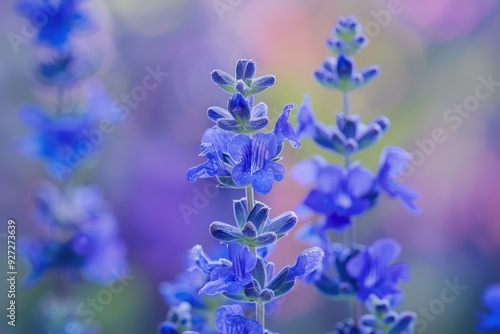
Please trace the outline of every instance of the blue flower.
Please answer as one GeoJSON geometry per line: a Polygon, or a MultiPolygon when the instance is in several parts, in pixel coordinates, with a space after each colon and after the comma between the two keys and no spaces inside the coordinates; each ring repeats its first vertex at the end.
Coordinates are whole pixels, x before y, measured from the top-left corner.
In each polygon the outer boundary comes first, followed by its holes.
{"type": "Polygon", "coordinates": [[[363,333],[377,333],[383,330],[383,333],[400,334],[412,334],[414,331],[414,327],[417,317],[415,313],[406,311],[399,313],[393,310],[393,300],[390,298],[380,298],[372,294],[366,302],[366,305],[371,314],[367,314],[362,316],[359,321],[360,327],[363,333]]]}
{"type": "Polygon", "coordinates": [[[296,279],[307,276],[318,268],[321,264],[324,254],[323,250],[317,247],[313,247],[302,252],[297,258],[295,265],[291,266],[285,266],[278,274],[274,275],[275,264],[258,257],[255,267],[252,271],[253,281],[246,285],[242,294],[237,295],[229,294],[225,296],[235,300],[257,302],[265,304],[285,295],[293,289],[296,279]]]}
{"type": "Polygon", "coordinates": [[[390,127],[390,121],[384,116],[377,117],[366,125],[361,123],[358,115],[351,115],[345,118],[344,114],[337,113],[337,126],[329,127],[315,119],[310,103],[309,98],[306,96],[300,108],[298,115],[298,124],[297,133],[299,137],[307,137],[312,139],[320,146],[341,155],[350,154],[360,151],[374,144],[380,140],[382,136],[390,127]]]}
{"type": "Polygon", "coordinates": [[[357,54],[358,52],[368,44],[368,39],[363,32],[363,27],[359,22],[355,16],[348,16],[346,17],[339,17],[335,26],[332,30],[333,36],[328,39],[326,43],[331,52],[335,54],[344,54],[350,56],[357,54]]]}
{"type": "Polygon", "coordinates": [[[267,115],[267,105],[261,102],[252,108],[248,101],[239,93],[235,93],[228,101],[228,110],[216,106],[208,108],[208,118],[213,121],[216,122],[217,126],[223,130],[239,133],[251,133],[265,128],[269,122],[267,115]]]}
{"type": "Polygon", "coordinates": [[[48,183],[39,188],[37,197],[38,217],[52,232],[50,237],[25,240],[22,249],[31,267],[30,273],[27,279],[30,284],[34,283],[48,270],[59,270],[74,277],[80,275],[89,280],[104,284],[108,284],[124,275],[126,267],[125,258],[125,246],[118,236],[117,223],[113,215],[109,212],[105,203],[95,187],[81,187],[64,194],[60,193],[56,187],[48,183]]]}
{"type": "Polygon", "coordinates": [[[298,137],[289,121],[289,117],[291,112],[291,110],[295,108],[295,104],[287,104],[283,109],[278,117],[277,121],[275,125],[274,131],[273,131],[277,138],[279,144],[281,145],[285,139],[288,140],[291,146],[298,149],[301,145],[298,137]]]}
{"type": "Polygon", "coordinates": [[[98,68],[97,64],[93,61],[81,55],[77,55],[67,52],[57,54],[51,61],[39,63],[36,69],[35,74],[40,83],[51,86],[64,87],[68,88],[79,82],[91,76],[98,68]]]}
{"type": "Polygon", "coordinates": [[[212,81],[225,91],[231,94],[234,94],[238,92],[246,98],[253,95],[257,94],[274,85],[276,81],[275,77],[271,75],[262,76],[255,79],[256,65],[253,60],[247,60],[241,59],[237,61],[236,70],[236,77],[234,77],[225,72],[220,70],[216,70],[212,72],[212,81]]]}
{"type": "Polygon", "coordinates": [[[57,116],[49,117],[39,108],[33,106],[29,106],[20,110],[20,118],[36,132],[30,137],[20,140],[17,144],[20,150],[27,155],[34,158],[39,158],[45,162],[50,173],[58,179],[62,179],[64,172],[58,172],[57,166],[62,166],[68,169],[68,166],[73,167],[81,163],[79,156],[74,151],[78,145],[83,142],[88,142],[82,131],[86,130],[90,122],[89,114],[64,114],[57,116]]]}
{"type": "Polygon", "coordinates": [[[399,282],[409,280],[409,270],[407,264],[400,262],[391,264],[399,255],[401,251],[401,247],[394,239],[381,239],[365,249],[350,260],[347,265],[347,270],[350,276],[356,280],[357,290],[357,295],[360,300],[365,301],[372,294],[382,298],[389,296],[400,299],[403,293],[399,287],[399,282]]]}
{"type": "MultiPolygon", "coordinates": [[[[335,330],[330,334],[366,334],[362,332],[361,332],[357,325],[355,323],[352,319],[348,319],[341,322],[337,323],[335,330]]],[[[370,334],[375,334],[373,333],[367,333],[370,334]]]]}
{"type": "Polygon", "coordinates": [[[420,210],[414,202],[418,197],[418,193],[411,189],[396,181],[396,179],[402,175],[406,167],[409,160],[411,160],[411,154],[399,147],[386,147],[382,153],[380,160],[379,169],[377,177],[379,187],[385,194],[391,198],[399,198],[404,207],[412,214],[419,214],[420,210]]]}
{"type": "Polygon", "coordinates": [[[304,200],[304,205],[317,212],[326,216],[324,228],[341,231],[348,227],[351,223],[351,217],[362,214],[374,206],[378,195],[375,179],[369,171],[357,164],[353,164],[347,169],[341,168],[335,165],[328,164],[320,158],[316,158],[311,162],[305,162],[297,167],[299,178],[302,175],[315,175],[315,188],[311,190],[304,200]]]}
{"type": "Polygon", "coordinates": [[[254,268],[256,264],[256,258],[248,249],[248,248],[235,242],[230,242],[228,245],[228,253],[231,266],[227,267],[222,267],[216,268],[211,271],[210,280],[200,291],[199,294],[204,293],[210,295],[214,295],[226,292],[230,294],[238,294],[244,286],[252,281],[252,277],[251,272],[254,268]]]}
{"type": "Polygon", "coordinates": [[[486,289],[484,292],[482,300],[484,305],[489,309],[489,314],[479,314],[479,323],[476,327],[477,330],[482,331],[487,331],[500,330],[500,284],[495,284],[486,289]]]}
{"type": "Polygon", "coordinates": [[[339,58],[330,57],[326,58],[321,68],[315,71],[314,75],[317,81],[326,88],[333,89],[343,92],[347,92],[359,88],[363,86],[376,77],[379,73],[379,68],[375,65],[367,67],[359,72],[355,72],[355,60],[342,54],[337,57],[339,58]]]}
{"type": "Polygon", "coordinates": [[[228,132],[215,127],[213,127],[205,131],[201,141],[201,151],[200,156],[206,156],[208,160],[203,164],[190,168],[187,172],[187,177],[189,182],[193,182],[200,178],[215,177],[213,176],[222,177],[230,177],[229,171],[232,161],[229,154],[228,145],[231,140],[235,137],[235,133],[228,132]]]}
{"type": "Polygon", "coordinates": [[[331,243],[320,226],[310,224],[299,231],[298,239],[307,243],[321,247],[324,252],[323,262],[312,272],[303,279],[308,284],[313,284],[316,289],[323,295],[332,298],[340,299],[353,296],[356,292],[356,280],[347,272],[347,263],[361,251],[360,247],[356,246],[352,248],[347,247],[339,243],[331,243]]]}
{"type": "Polygon", "coordinates": [[[218,309],[215,314],[216,322],[215,328],[219,334],[263,334],[264,332],[262,327],[257,321],[246,318],[244,316],[243,310],[240,305],[231,305],[227,306],[223,306],[218,309]]]}
{"type": "Polygon", "coordinates": [[[233,202],[233,208],[237,226],[232,225],[217,221],[210,224],[210,233],[216,239],[223,242],[236,241],[247,246],[254,247],[261,247],[270,245],[287,235],[290,230],[297,224],[297,217],[295,213],[291,211],[286,212],[273,219],[269,219],[270,208],[264,204],[257,201],[252,210],[248,213],[247,203],[246,198],[241,199],[233,202]]]}
{"type": "Polygon", "coordinates": [[[167,315],[167,319],[159,325],[158,330],[158,334],[178,334],[185,333],[186,330],[201,330],[204,325],[204,321],[201,316],[196,314],[192,313],[192,309],[191,305],[187,302],[181,302],[180,304],[171,308],[170,309],[167,315]]]}
{"type": "Polygon", "coordinates": [[[80,7],[81,0],[52,1],[42,0],[18,0],[17,9],[20,14],[30,21],[33,26],[38,28],[37,42],[44,45],[57,48],[64,48],[67,44],[73,31],[78,30],[88,30],[91,26],[91,22],[85,13],[80,7]]]}
{"type": "Polygon", "coordinates": [[[278,141],[276,137],[273,133],[262,134],[258,133],[252,137],[245,135],[239,135],[232,139],[228,146],[229,151],[235,162],[232,172],[232,179],[236,186],[242,187],[251,184],[254,188],[256,192],[263,194],[270,192],[274,181],[282,181],[285,173],[285,168],[273,159],[277,157],[278,151],[278,141]]]}

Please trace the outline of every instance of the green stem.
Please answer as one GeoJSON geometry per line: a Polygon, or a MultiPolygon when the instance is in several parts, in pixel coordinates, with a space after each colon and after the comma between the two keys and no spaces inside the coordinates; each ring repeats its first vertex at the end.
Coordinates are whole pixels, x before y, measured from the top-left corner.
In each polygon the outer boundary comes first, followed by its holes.
{"type": "MultiPolygon", "coordinates": [[[[265,305],[261,303],[257,302],[256,304],[255,302],[256,319],[262,327],[264,330],[265,328],[265,305]]],[[[246,198],[247,202],[247,207],[249,214],[251,211],[254,207],[255,203],[254,194],[254,190],[252,186],[248,185],[245,189],[246,198]]],[[[257,254],[256,247],[249,247],[251,252],[255,257],[257,254]]]]}

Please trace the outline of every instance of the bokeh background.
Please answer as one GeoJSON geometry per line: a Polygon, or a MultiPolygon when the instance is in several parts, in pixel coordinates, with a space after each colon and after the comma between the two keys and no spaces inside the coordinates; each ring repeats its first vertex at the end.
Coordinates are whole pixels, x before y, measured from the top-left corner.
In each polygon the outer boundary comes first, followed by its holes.
{"type": "MultiPolygon", "coordinates": [[[[366,245],[385,235],[397,239],[403,246],[402,259],[410,263],[412,281],[403,285],[407,298],[401,308],[415,311],[420,315],[437,299],[447,283],[456,280],[467,287],[454,301],[428,320],[424,333],[474,333],[477,312],[483,311],[480,294],[487,285],[500,281],[500,84],[493,85],[491,95],[474,106],[471,101],[482,78],[500,82],[500,47],[497,40],[500,29],[500,7],[497,0],[400,0],[393,9],[394,1],[378,0],[355,1],[245,0],[142,0],[91,0],[85,5],[95,12],[100,31],[81,42],[102,55],[102,66],[93,77],[101,79],[114,99],[140,85],[148,66],[168,72],[169,76],[108,135],[92,168],[91,180],[102,188],[120,223],[121,236],[127,244],[131,274],[136,278],[96,316],[106,333],[154,333],[157,324],[165,318],[167,308],[156,289],[160,282],[173,279],[182,268],[185,251],[198,242],[208,249],[218,247],[208,234],[208,226],[213,220],[232,221],[231,200],[244,195],[238,190],[222,190],[187,220],[180,214],[181,205],[194,206],[195,193],[211,187],[213,181],[186,182],[185,170],[202,162],[198,148],[202,132],[211,125],[205,114],[208,106],[226,104],[227,95],[210,82],[210,73],[215,67],[232,73],[237,58],[250,58],[258,61],[258,74],[275,74],[278,84],[257,97],[276,115],[286,103],[300,104],[306,93],[310,95],[314,111],[323,122],[333,123],[335,112],[340,110],[340,96],[317,85],[311,73],[329,53],[323,44],[338,15],[355,14],[369,28],[370,44],[357,59],[360,67],[377,63],[383,70],[380,78],[352,95],[353,109],[367,121],[382,113],[392,120],[392,128],[374,148],[356,157],[373,170],[384,145],[399,145],[416,154],[404,182],[421,192],[422,216],[409,216],[397,202],[386,200],[358,221],[358,241],[366,245]],[[446,110],[463,103],[471,103],[463,116],[446,110]],[[434,129],[443,129],[446,140],[432,141],[434,129]],[[225,4],[229,10],[217,12],[217,3],[225,4]],[[455,115],[454,123],[445,116],[455,115]]],[[[33,81],[30,69],[35,57],[31,45],[21,44],[17,53],[9,41],[8,33],[20,34],[24,22],[13,12],[14,0],[0,1],[0,85],[0,208],[3,234],[6,230],[4,222],[13,216],[18,223],[18,236],[37,235],[32,194],[37,184],[48,176],[41,166],[15,152],[12,142],[30,132],[19,120],[17,111],[23,103],[40,101],[45,92],[33,81]]],[[[347,315],[345,303],[325,300],[311,287],[300,285],[281,301],[276,311],[268,318],[269,328],[280,333],[326,333],[347,315]]],[[[36,305],[50,284],[45,280],[32,289],[18,288],[18,328],[7,328],[3,310],[0,333],[34,333],[36,305]]],[[[274,215],[295,208],[306,193],[288,177],[262,199],[273,208],[274,215]]],[[[279,266],[291,263],[305,245],[289,237],[281,242],[273,257],[279,266]]],[[[284,163],[288,170],[297,162],[321,151],[307,141],[301,150],[286,149],[284,163]]],[[[82,287],[81,297],[95,296],[100,287],[89,284],[82,287]]],[[[0,308],[5,311],[6,284],[2,277],[0,308]]],[[[336,156],[328,156],[328,160],[340,162],[336,156]]],[[[0,261],[3,270],[6,264],[3,254],[0,261]]],[[[19,279],[27,268],[21,266],[19,279]]],[[[0,246],[5,255],[5,241],[0,246]]]]}

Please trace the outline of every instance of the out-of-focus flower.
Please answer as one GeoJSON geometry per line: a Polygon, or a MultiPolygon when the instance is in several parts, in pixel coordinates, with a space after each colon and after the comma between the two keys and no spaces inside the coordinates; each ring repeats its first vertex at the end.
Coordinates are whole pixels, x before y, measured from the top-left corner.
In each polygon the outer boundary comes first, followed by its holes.
{"type": "Polygon", "coordinates": [[[368,44],[368,40],[366,36],[363,32],[363,27],[359,22],[355,16],[346,16],[344,17],[339,17],[336,24],[332,30],[332,36],[326,40],[326,44],[332,53],[337,54],[342,54],[350,56],[357,54],[358,52],[368,44]]]}
{"type": "Polygon", "coordinates": [[[81,7],[81,3],[85,0],[71,0],[59,1],[37,0],[19,0],[17,4],[17,9],[20,14],[30,21],[32,25],[38,29],[37,42],[51,47],[63,49],[69,41],[71,34],[76,31],[83,31],[87,30],[93,26],[90,19],[81,7]],[[40,21],[41,17],[45,20],[40,21]]]}
{"type": "Polygon", "coordinates": [[[343,92],[348,92],[362,87],[379,75],[379,70],[378,66],[373,65],[365,68],[358,72],[355,71],[355,61],[351,58],[342,54],[337,57],[339,58],[330,57],[326,58],[321,67],[315,71],[314,75],[317,81],[323,86],[330,89],[334,89],[343,92]]]}
{"type": "Polygon", "coordinates": [[[295,176],[300,179],[306,174],[315,176],[315,188],[309,192],[304,201],[304,205],[317,212],[326,216],[324,228],[341,231],[351,224],[351,218],[361,214],[372,208],[376,201],[378,194],[375,179],[370,171],[356,164],[351,165],[348,169],[341,168],[335,165],[328,164],[323,158],[315,157],[313,161],[309,161],[299,164],[296,168],[295,176]]]}
{"type": "Polygon", "coordinates": [[[317,145],[341,155],[356,153],[371,146],[379,141],[390,126],[390,121],[384,116],[379,116],[367,124],[361,123],[359,115],[352,115],[346,116],[340,113],[336,113],[337,125],[329,127],[315,119],[309,98],[306,96],[299,110],[298,116],[297,135],[301,137],[311,138],[317,145]]]}
{"type": "Polygon", "coordinates": [[[356,255],[348,262],[346,267],[348,274],[356,280],[356,287],[358,299],[365,301],[372,294],[382,298],[389,296],[402,301],[402,292],[399,287],[399,282],[409,280],[409,269],[407,264],[402,262],[392,263],[399,255],[401,251],[401,247],[394,239],[380,239],[356,255]]]}
{"type": "Polygon", "coordinates": [[[375,334],[380,333],[403,334],[412,334],[414,331],[414,327],[417,317],[414,312],[404,311],[399,313],[393,310],[392,301],[386,298],[380,298],[375,295],[370,295],[368,300],[366,302],[367,307],[371,314],[364,315],[360,318],[359,323],[363,333],[375,334]]]}
{"type": "Polygon", "coordinates": [[[407,164],[411,159],[411,154],[399,147],[386,147],[382,153],[380,160],[379,169],[377,177],[379,187],[385,194],[391,198],[399,198],[401,202],[408,211],[413,214],[419,214],[420,210],[414,202],[418,197],[418,193],[395,180],[404,173],[407,164]]]}
{"type": "Polygon", "coordinates": [[[97,188],[88,186],[75,188],[63,194],[54,185],[46,183],[40,187],[37,198],[38,214],[42,221],[46,223],[51,234],[49,237],[25,240],[23,251],[31,267],[27,282],[33,284],[48,270],[58,270],[73,277],[81,276],[89,280],[103,284],[107,284],[125,275],[126,264],[125,257],[125,246],[118,236],[117,223],[114,217],[103,200],[97,188]]]}
{"type": "Polygon", "coordinates": [[[39,82],[45,85],[59,87],[64,87],[69,88],[81,81],[90,77],[98,68],[98,64],[93,60],[82,55],[78,55],[67,52],[62,52],[53,57],[50,61],[42,62],[39,63],[35,71],[35,75],[39,82]]]}
{"type": "Polygon", "coordinates": [[[476,327],[477,330],[482,331],[489,331],[500,330],[500,284],[495,284],[486,289],[484,292],[482,300],[484,305],[489,309],[489,314],[479,314],[479,323],[476,327]]]}
{"type": "Polygon", "coordinates": [[[108,95],[99,82],[95,81],[85,87],[86,98],[84,103],[67,106],[60,106],[53,116],[46,111],[36,106],[25,106],[20,109],[19,116],[23,122],[33,130],[33,134],[27,137],[19,139],[15,144],[20,151],[29,157],[41,160],[52,177],[61,182],[71,175],[73,171],[87,159],[96,153],[103,145],[105,136],[101,128],[106,125],[107,131],[120,121],[120,111],[112,109],[112,103],[108,95]]]}

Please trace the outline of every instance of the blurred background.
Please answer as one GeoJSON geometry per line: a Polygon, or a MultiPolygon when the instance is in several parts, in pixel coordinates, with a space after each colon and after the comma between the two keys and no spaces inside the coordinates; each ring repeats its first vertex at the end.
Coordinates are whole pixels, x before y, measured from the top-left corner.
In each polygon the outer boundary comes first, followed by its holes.
{"type": "MultiPolygon", "coordinates": [[[[84,38],[90,51],[99,52],[103,63],[93,78],[100,78],[114,101],[141,84],[150,67],[169,74],[130,110],[128,117],[107,136],[92,167],[91,181],[100,186],[119,220],[121,236],[127,246],[131,274],[135,278],[96,315],[105,333],[154,333],[158,324],[165,319],[167,307],[156,290],[160,281],[173,280],[183,267],[186,250],[198,243],[208,250],[218,247],[207,231],[212,220],[232,222],[232,199],[243,196],[243,191],[223,190],[199,204],[199,193],[213,189],[214,180],[188,183],[184,174],[188,168],[203,162],[198,149],[203,131],[212,125],[206,116],[206,109],[214,105],[225,106],[228,96],[210,81],[210,72],[217,67],[232,74],[237,58],[256,59],[258,75],[275,74],[277,85],[256,97],[267,103],[274,119],[286,103],[300,104],[305,94],[309,94],[317,117],[330,125],[341,107],[340,94],[323,89],[313,80],[312,73],[329,53],[324,44],[338,15],[355,14],[366,27],[371,44],[357,57],[358,66],[379,65],[383,75],[352,95],[352,109],[367,121],[382,113],[392,120],[392,128],[374,148],[355,157],[375,171],[382,147],[395,144],[415,153],[404,182],[420,192],[421,217],[410,216],[396,201],[385,200],[357,222],[358,242],[368,244],[385,235],[396,239],[404,246],[401,259],[410,263],[412,280],[402,286],[407,296],[401,308],[414,311],[427,322],[418,333],[473,333],[477,312],[484,311],[480,295],[487,285],[500,281],[500,131],[500,45],[496,42],[500,28],[500,7],[497,0],[392,0],[346,1],[252,0],[143,0],[90,0],[84,4],[97,15],[98,33],[84,38]],[[466,286],[453,302],[438,308],[442,290],[455,281],[466,286]],[[193,214],[183,216],[180,208],[194,208],[193,214]]],[[[12,45],[9,33],[22,34],[23,22],[14,11],[14,0],[0,1],[0,84],[0,208],[2,225],[11,217],[16,218],[19,237],[38,234],[32,197],[35,186],[48,177],[43,167],[13,150],[13,142],[31,132],[19,119],[17,109],[25,103],[40,103],[48,93],[33,81],[31,70],[36,54],[31,44],[12,45]]],[[[280,303],[268,320],[268,328],[280,333],[326,333],[347,316],[345,303],[322,299],[311,286],[300,285],[280,303]]],[[[0,324],[0,333],[34,333],[36,306],[50,282],[43,280],[31,289],[18,288],[17,328],[13,330],[5,324],[5,315],[0,324]]],[[[295,208],[307,192],[288,177],[262,199],[272,207],[272,216],[295,208]]],[[[289,237],[281,241],[273,257],[278,267],[292,263],[305,245],[289,237]]],[[[283,163],[289,170],[297,162],[321,151],[307,140],[300,151],[286,148],[283,163]]],[[[101,288],[88,284],[82,287],[81,297],[94,296],[101,288]]],[[[6,283],[1,279],[0,309],[5,310],[6,283]]],[[[20,279],[27,269],[20,261],[20,279]]],[[[332,155],[326,158],[339,164],[341,160],[332,155]]],[[[3,270],[6,264],[3,254],[0,261],[3,270]]],[[[4,255],[5,241],[0,246],[4,255]]]]}

